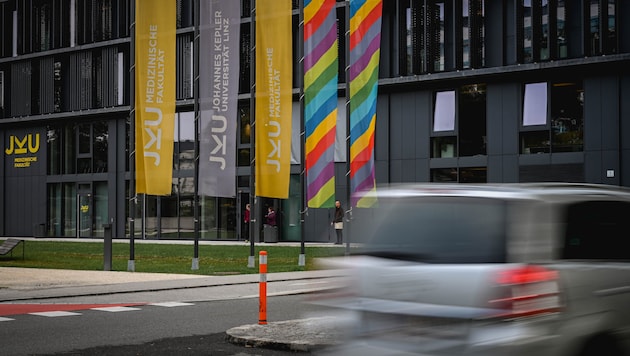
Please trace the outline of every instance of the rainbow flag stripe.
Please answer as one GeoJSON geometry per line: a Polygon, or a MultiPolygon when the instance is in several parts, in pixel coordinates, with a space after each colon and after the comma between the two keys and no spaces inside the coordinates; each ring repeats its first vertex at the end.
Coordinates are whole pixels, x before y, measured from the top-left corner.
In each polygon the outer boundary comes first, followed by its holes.
{"type": "Polygon", "coordinates": [[[335,194],[334,154],[337,112],[338,52],[337,27],[335,6],[336,0],[304,0],[304,93],[305,145],[306,198],[308,207],[315,208],[334,208],[335,194]]]}
{"type": "Polygon", "coordinates": [[[382,0],[350,0],[350,57],[349,76],[350,98],[350,178],[351,200],[352,206],[361,207],[372,207],[376,202],[375,198],[365,197],[366,193],[376,189],[374,166],[374,141],[379,63],[382,11],[382,0]]]}

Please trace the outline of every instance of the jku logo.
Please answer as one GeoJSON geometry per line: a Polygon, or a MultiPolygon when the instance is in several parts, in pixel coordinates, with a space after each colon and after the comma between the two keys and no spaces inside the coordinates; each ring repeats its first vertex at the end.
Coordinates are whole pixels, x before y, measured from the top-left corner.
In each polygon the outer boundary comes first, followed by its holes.
{"type": "Polygon", "coordinates": [[[38,152],[40,143],[40,134],[35,134],[33,139],[33,134],[29,134],[21,138],[11,135],[9,141],[9,147],[4,150],[7,155],[16,154],[24,154],[29,153],[33,154],[38,152]]]}

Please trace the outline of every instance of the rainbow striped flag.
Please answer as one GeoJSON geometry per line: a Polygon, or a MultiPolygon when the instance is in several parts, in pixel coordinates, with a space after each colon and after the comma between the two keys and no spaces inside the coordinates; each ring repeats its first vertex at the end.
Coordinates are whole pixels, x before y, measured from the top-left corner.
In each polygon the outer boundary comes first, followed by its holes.
{"type": "Polygon", "coordinates": [[[361,207],[372,207],[376,202],[375,198],[366,197],[366,193],[376,189],[374,166],[374,141],[379,63],[382,13],[382,0],[350,0],[350,38],[349,42],[350,50],[349,58],[350,116],[350,178],[351,200],[352,206],[361,207]]]}
{"type": "Polygon", "coordinates": [[[336,21],[335,0],[304,0],[304,92],[305,144],[306,198],[308,207],[315,208],[334,208],[335,194],[334,154],[337,113],[338,54],[337,25],[336,21]]]}

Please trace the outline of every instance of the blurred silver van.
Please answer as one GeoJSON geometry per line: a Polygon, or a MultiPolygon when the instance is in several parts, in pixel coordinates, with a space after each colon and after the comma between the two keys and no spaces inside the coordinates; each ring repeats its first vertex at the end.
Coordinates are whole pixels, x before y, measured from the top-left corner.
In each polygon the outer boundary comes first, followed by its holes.
{"type": "Polygon", "coordinates": [[[528,355],[543,356],[630,355],[630,190],[611,186],[557,183],[527,184],[418,184],[381,187],[377,188],[378,207],[368,209],[355,209],[348,230],[352,242],[361,246],[349,256],[327,260],[329,266],[347,268],[351,277],[347,288],[317,299],[317,303],[340,309],[350,316],[347,339],[337,347],[326,350],[321,354],[356,355],[528,355]]]}

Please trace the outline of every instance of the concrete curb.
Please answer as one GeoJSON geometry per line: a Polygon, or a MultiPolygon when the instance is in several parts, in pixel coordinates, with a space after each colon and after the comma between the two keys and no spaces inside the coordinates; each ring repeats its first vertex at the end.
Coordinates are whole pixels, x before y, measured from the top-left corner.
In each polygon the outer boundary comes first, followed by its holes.
{"type": "Polygon", "coordinates": [[[227,341],[237,345],[285,350],[297,352],[310,352],[339,344],[339,337],[342,331],[336,326],[336,317],[315,317],[313,318],[300,319],[276,322],[270,322],[266,325],[250,324],[232,328],[226,331],[227,337],[227,341]]]}

